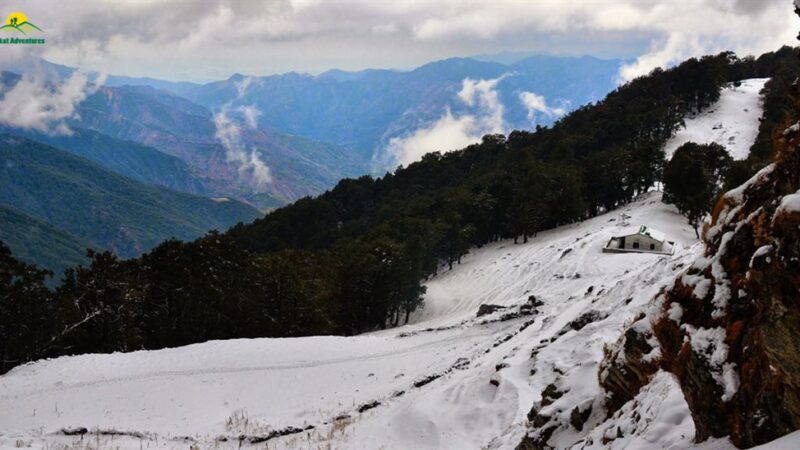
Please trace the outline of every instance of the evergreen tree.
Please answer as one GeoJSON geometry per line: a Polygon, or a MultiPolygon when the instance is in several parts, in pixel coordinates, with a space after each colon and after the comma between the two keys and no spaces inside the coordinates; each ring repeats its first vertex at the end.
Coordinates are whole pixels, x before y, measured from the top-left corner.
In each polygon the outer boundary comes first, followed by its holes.
{"type": "Polygon", "coordinates": [[[0,375],[14,366],[46,355],[53,336],[57,330],[57,322],[53,317],[54,308],[51,293],[45,286],[45,280],[51,273],[17,260],[12,255],[10,249],[0,241],[0,375]]]}
{"type": "Polygon", "coordinates": [[[686,215],[690,224],[694,229],[699,239],[699,225],[707,214],[711,212],[715,202],[721,191],[722,183],[733,159],[721,145],[713,143],[704,145],[688,142],[677,149],[665,169],[663,178],[664,184],[664,201],[675,205],[682,214],[686,215]]]}

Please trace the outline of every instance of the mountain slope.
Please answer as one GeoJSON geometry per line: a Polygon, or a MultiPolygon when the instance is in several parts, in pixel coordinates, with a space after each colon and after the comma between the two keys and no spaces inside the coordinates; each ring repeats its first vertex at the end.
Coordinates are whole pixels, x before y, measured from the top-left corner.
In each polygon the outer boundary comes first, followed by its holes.
{"type": "MultiPolygon", "coordinates": [[[[60,428],[86,426],[143,433],[144,438],[117,436],[113,445],[131,449],[155,440],[168,449],[186,445],[171,437],[191,435],[201,446],[225,435],[229,441],[216,441],[220,448],[237,448],[239,434],[246,440],[270,435],[270,431],[313,429],[268,440],[270,448],[293,448],[301,443],[339,448],[514,448],[522,437],[525,414],[547,385],[554,382],[566,393],[555,407],[568,417],[574,405],[601,404],[603,396],[594,379],[605,341],[668,281],[675,267],[695,255],[693,233],[676,212],[651,193],[625,208],[633,226],[643,222],[661,229],[681,244],[675,256],[602,254],[600,249],[610,236],[628,231],[614,222],[617,212],[544,233],[524,246],[502,241],[471,253],[460,266],[427,282],[426,307],[409,326],[361,336],[218,341],[175,349],[125,354],[66,357],[18,368],[1,378],[9,395],[0,397],[3,408],[36,408],[37,415],[5,415],[0,424],[9,436],[29,436],[29,430],[42,428],[49,434],[43,441],[67,443],[76,438],[57,435],[60,428]],[[576,331],[569,324],[591,309],[604,316],[576,331]],[[476,319],[479,304],[500,304],[507,309],[476,319]],[[523,314],[517,318],[502,318],[510,312],[523,314]],[[533,295],[542,304],[530,305],[529,297],[533,295]]],[[[682,415],[684,438],[676,435],[674,445],[690,445],[692,426],[685,403],[675,406],[682,415]]],[[[596,406],[590,420],[602,421],[603,410],[596,406]]],[[[666,424],[663,417],[652,425],[666,424]]]]}
{"type": "Polygon", "coordinates": [[[235,201],[218,202],[205,198],[175,192],[162,188],[145,185],[106,170],[94,163],[42,144],[19,137],[4,135],[0,139],[0,159],[3,163],[0,173],[0,202],[104,249],[109,249],[124,257],[134,256],[151,248],[166,238],[191,239],[199,236],[211,229],[224,229],[240,221],[249,221],[260,215],[255,209],[235,201]]]}
{"type": "MultiPolygon", "coordinates": [[[[659,356],[659,365],[675,376],[694,418],[697,441],[728,436],[740,449],[764,444],[800,428],[798,368],[800,364],[797,293],[800,289],[798,256],[800,252],[800,158],[800,87],[796,79],[790,88],[794,111],[783,131],[774,134],[775,161],[742,185],[721,196],[704,234],[704,252],[676,277],[668,289],[654,298],[648,310],[625,331],[625,336],[609,352],[607,366],[618,372],[639,372],[641,380],[631,384],[632,390],[646,388],[651,376],[628,343],[645,340],[659,356]]],[[[614,383],[606,383],[612,396],[623,394],[614,383]]]]}
{"type": "Polygon", "coordinates": [[[174,156],[168,155],[155,149],[134,142],[121,140],[87,129],[72,127],[72,133],[67,135],[43,133],[4,127],[0,127],[0,133],[16,135],[52,146],[92,161],[111,171],[140,182],[166,187],[176,191],[204,195],[208,195],[201,179],[197,177],[184,161],[174,156]]]}
{"type": "MultiPolygon", "coordinates": [[[[546,98],[548,104],[573,108],[600,99],[617,85],[615,81],[621,61],[590,58],[564,58],[541,56],[526,59],[509,65],[466,58],[455,58],[429,63],[410,71],[376,70],[357,72],[331,71],[317,77],[297,73],[260,77],[233,76],[227,80],[210,83],[185,91],[183,95],[205,106],[215,108],[232,101],[236,105],[255,105],[262,113],[258,121],[286,133],[334,142],[355,149],[366,158],[379,158],[392,137],[400,137],[430,124],[444,115],[448,108],[454,113],[476,113],[476,108],[466,107],[457,95],[465,79],[477,80],[504,77],[497,87],[500,102],[504,107],[505,113],[503,118],[508,129],[524,129],[533,127],[529,111],[520,99],[521,92],[533,92],[546,98]],[[245,79],[250,80],[245,94],[240,96],[237,87],[245,79]]],[[[537,123],[545,125],[553,122],[556,117],[535,112],[537,123]]]]}
{"type": "Polygon", "coordinates": [[[506,239],[473,248],[453,270],[444,270],[426,281],[425,307],[413,313],[408,326],[348,337],[317,336],[296,338],[215,341],[178,348],[122,354],[67,356],[16,368],[0,379],[11,394],[0,397],[0,406],[11,409],[36,408],[37,415],[0,417],[0,427],[10,431],[6,443],[21,436],[35,446],[69,444],[79,439],[62,431],[96,430],[101,444],[110,444],[112,438],[101,434],[125,429],[123,436],[114,436],[114,445],[127,450],[156,443],[170,449],[185,446],[188,435],[195,445],[228,448],[266,443],[272,448],[323,447],[344,448],[516,448],[521,443],[558,448],[649,448],[727,450],[735,448],[727,438],[699,444],[692,442],[697,428],[675,377],[657,370],[650,384],[609,417],[606,406],[609,397],[600,382],[609,345],[617,340],[621,330],[646,311],[652,299],[671,286],[675,277],[704,251],[683,216],[662,201],[660,192],[647,192],[616,210],[582,221],[540,232],[524,245],[506,239]],[[676,243],[674,255],[602,253],[602,249],[611,237],[631,233],[642,224],[659,230],[676,243]],[[58,400],[59,410],[47,407],[58,400]]]}
{"type": "MultiPolygon", "coordinates": [[[[267,126],[251,127],[248,119],[237,109],[216,108],[214,112],[170,92],[147,85],[119,85],[122,81],[92,90],[86,99],[76,106],[76,115],[66,122],[77,135],[54,135],[11,129],[5,130],[52,144],[93,160],[118,173],[142,181],[172,188],[180,191],[218,197],[232,197],[248,202],[263,210],[274,208],[305,196],[319,194],[342,178],[360,175],[368,170],[369,160],[341,146],[297,136],[287,135],[267,126]],[[258,159],[267,167],[271,175],[268,182],[248,176],[249,166],[243,166],[239,153],[258,159]],[[217,121],[217,112],[228,120],[226,130],[217,121]]],[[[23,69],[55,86],[72,74],[74,69],[40,61],[34,64],[11,66],[17,70],[23,69]]],[[[0,96],[13,89],[22,76],[4,70],[0,75],[0,96]]]]}
{"type": "Polygon", "coordinates": [[[687,117],[683,128],[677,131],[675,135],[665,146],[665,155],[669,158],[676,149],[687,142],[694,142],[699,144],[716,143],[725,147],[734,160],[742,160],[748,158],[751,147],[754,143],[758,133],[760,120],[764,112],[762,91],[769,78],[742,80],[736,84],[732,83],[721,91],[719,100],[712,106],[698,114],[687,117]]]}
{"type": "Polygon", "coordinates": [[[93,245],[74,236],[64,232],[40,220],[17,211],[4,204],[0,204],[0,240],[8,245],[15,257],[25,262],[38,265],[53,272],[56,280],[65,268],[87,264],[86,250],[93,245]]]}
{"type": "Polygon", "coordinates": [[[243,176],[239,166],[231,162],[230,149],[225,147],[218,137],[213,114],[206,109],[183,98],[148,87],[136,86],[102,87],[77,107],[81,118],[74,125],[91,129],[119,139],[128,140],[152,147],[184,160],[202,180],[205,191],[210,195],[239,198],[265,209],[274,207],[308,195],[314,195],[328,188],[341,178],[359,175],[366,170],[367,161],[342,147],[297,136],[289,136],[265,127],[253,128],[246,126],[244,119],[231,112],[230,117],[237,126],[238,150],[255,151],[270,170],[272,181],[262,186],[243,176]]]}
{"type": "Polygon", "coordinates": [[[734,446],[727,438],[694,444],[695,422],[677,381],[667,372],[657,371],[649,384],[609,418],[606,413],[607,394],[597,380],[608,354],[606,348],[687,266],[702,255],[703,247],[676,209],[661,202],[660,192],[649,192],[619,210],[540,233],[526,244],[514,245],[509,239],[474,249],[454,268],[426,281],[425,308],[412,314],[411,325],[352,337],[319,337],[217,341],[174,349],[123,354],[66,357],[17,368],[2,378],[11,395],[0,398],[3,408],[37,408],[37,416],[8,416],[0,426],[39,445],[68,444],[77,438],[58,434],[63,429],[127,430],[131,434],[114,438],[114,445],[127,449],[158,442],[168,449],[186,445],[177,436],[191,436],[200,446],[212,442],[221,449],[266,440],[270,448],[285,449],[301,446],[345,448],[515,448],[524,439],[558,448],[695,449],[732,450],[734,446]],[[612,236],[626,235],[641,224],[663,231],[676,244],[674,255],[607,254],[600,251],[612,236]],[[481,305],[496,305],[493,312],[476,317],[481,305]],[[32,437],[31,429],[54,432],[42,438],[32,437]],[[56,400],[60,409],[47,408],[56,400]]]}
{"type": "MultiPolygon", "coordinates": [[[[142,258],[120,262],[101,257],[53,296],[54,312],[57,328],[77,330],[55,345],[47,338],[17,330],[17,341],[30,341],[29,350],[11,354],[19,363],[49,355],[166,347],[223,338],[333,333],[365,335],[217,341],[157,351],[66,357],[21,366],[0,378],[11,394],[0,397],[3,408],[18,410],[35,405],[38,413],[0,419],[4,429],[39,446],[76,443],[82,426],[97,427],[97,439],[113,434],[119,447],[196,445],[229,447],[267,442],[270,447],[511,448],[571,447],[688,448],[704,424],[692,420],[692,404],[682,400],[675,377],[657,369],[651,384],[615,405],[601,380],[626,378],[603,363],[618,360],[607,347],[643,312],[658,293],[673,288],[672,279],[701,254],[684,219],[650,190],[664,154],[659,152],[687,112],[715,104],[723,84],[742,72],[758,76],[750,63],[722,54],[690,61],[623,86],[596,105],[579,109],[552,128],[487,137],[478,145],[444,155],[435,154],[381,179],[344,180],[330,193],[277,210],[255,224],[183,244],[168,241],[142,258]],[[628,233],[641,224],[664,230],[677,243],[674,255],[601,253],[611,236],[628,233]],[[397,322],[401,311],[412,314],[410,326],[378,331],[397,322]],[[60,409],[39,413],[57,397],[60,409]],[[427,308],[418,308],[423,293],[427,308]]],[[[658,367],[652,341],[625,333],[620,341],[634,343],[644,365],[658,367]]],[[[709,443],[719,449],[732,447],[725,438],[709,443]]]]}

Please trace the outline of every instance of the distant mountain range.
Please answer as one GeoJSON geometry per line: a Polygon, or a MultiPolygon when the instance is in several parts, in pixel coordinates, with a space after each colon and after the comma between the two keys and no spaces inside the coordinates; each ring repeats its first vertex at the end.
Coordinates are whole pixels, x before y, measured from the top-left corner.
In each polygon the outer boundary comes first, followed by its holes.
{"type": "MultiPolygon", "coordinates": [[[[191,239],[211,230],[254,219],[262,212],[327,190],[340,179],[393,169],[392,161],[384,157],[392,139],[405,137],[435,122],[445,115],[481,114],[482,103],[467,104],[459,95],[469,80],[498,80],[491,88],[505,131],[550,124],[560,116],[532,110],[521,99],[523,93],[533,94],[551,106],[565,111],[599,99],[614,88],[620,61],[588,57],[566,58],[547,56],[504,58],[456,58],[434,62],[410,71],[368,69],[355,72],[332,70],[316,76],[294,73],[257,77],[236,74],[226,80],[202,84],[110,75],[76,105],[76,114],[65,121],[70,133],[56,133],[18,128],[0,122],[0,177],[5,184],[0,189],[0,236],[18,255],[57,271],[82,260],[85,246],[112,250],[122,257],[135,256],[167,238],[191,239]]],[[[76,73],[74,69],[34,58],[4,65],[0,78],[0,100],[27,74],[47,80],[52,86],[76,73]]],[[[99,81],[99,74],[89,74],[89,80],[99,81]]]]}
{"type": "MultiPolygon", "coordinates": [[[[532,110],[520,96],[532,92],[553,108],[564,112],[602,97],[616,86],[616,79],[621,61],[582,57],[531,56],[524,54],[455,58],[434,62],[410,71],[368,69],[355,72],[332,70],[316,76],[295,73],[251,78],[237,74],[226,80],[203,84],[121,76],[105,76],[104,85],[77,106],[77,117],[68,123],[75,133],[67,137],[0,127],[0,131],[22,135],[67,150],[135,180],[198,195],[237,198],[265,210],[326,190],[341,178],[393,169],[394,162],[385,156],[390,142],[431,125],[450,111],[453,115],[479,114],[483,104],[466,105],[458,96],[465,80],[499,80],[494,90],[502,111],[503,131],[550,124],[560,116],[532,110]],[[247,178],[219,137],[215,116],[225,109],[237,126],[239,152],[252,152],[270,172],[270,182],[265,184],[247,178]],[[238,111],[250,107],[256,127],[247,127],[238,111]]],[[[35,58],[16,62],[6,68],[55,80],[69,78],[76,70],[35,58]]],[[[1,77],[6,90],[14,86],[20,76],[6,72],[1,77]]]]}
{"type": "MultiPolygon", "coordinates": [[[[260,111],[259,122],[282,132],[335,143],[353,149],[365,158],[372,159],[379,157],[391,138],[403,136],[440,118],[448,109],[455,114],[472,112],[481,105],[470,107],[459,101],[458,94],[465,79],[480,80],[503,78],[497,85],[497,93],[504,110],[503,117],[507,130],[533,128],[530,112],[519,96],[525,91],[544,97],[549,104],[563,107],[567,110],[601,99],[615,87],[621,60],[603,60],[587,56],[578,58],[545,56],[532,56],[508,65],[462,57],[429,63],[411,71],[381,70],[368,70],[357,72],[334,70],[316,76],[294,73],[250,78],[248,90],[240,96],[237,89],[247,77],[237,74],[227,80],[196,86],[177,85],[169,89],[199,104],[213,109],[230,102],[235,105],[253,105],[260,111]]],[[[540,114],[535,119],[537,124],[550,125],[557,117],[540,114]]]]}
{"type": "Polygon", "coordinates": [[[223,230],[239,222],[249,222],[261,215],[255,208],[234,200],[213,200],[142,183],[114,173],[92,162],[47,145],[16,136],[0,135],[0,230],[0,238],[8,243],[14,252],[53,270],[58,270],[81,259],[77,249],[85,250],[85,246],[110,250],[122,257],[137,256],[167,238],[193,239],[212,229],[223,230]]]}
{"type": "Polygon", "coordinates": [[[202,179],[184,161],[179,158],[138,143],[119,139],[88,129],[73,127],[71,134],[56,134],[11,128],[0,125],[0,133],[12,134],[28,138],[60,149],[92,161],[114,172],[140,182],[166,187],[178,191],[213,197],[214,193],[207,190],[202,179]]]}
{"type": "Polygon", "coordinates": [[[183,160],[201,180],[205,194],[238,198],[262,209],[272,208],[308,195],[313,195],[323,191],[342,178],[361,175],[367,162],[357,154],[340,146],[296,136],[289,136],[264,126],[252,129],[239,121],[240,146],[243,151],[255,150],[271,172],[273,181],[262,188],[256,188],[252,180],[242,176],[237,165],[229,160],[228,151],[216,135],[217,130],[212,112],[188,100],[148,86],[101,87],[78,107],[79,120],[74,121],[73,126],[87,128],[113,137],[146,145],[183,160]]]}

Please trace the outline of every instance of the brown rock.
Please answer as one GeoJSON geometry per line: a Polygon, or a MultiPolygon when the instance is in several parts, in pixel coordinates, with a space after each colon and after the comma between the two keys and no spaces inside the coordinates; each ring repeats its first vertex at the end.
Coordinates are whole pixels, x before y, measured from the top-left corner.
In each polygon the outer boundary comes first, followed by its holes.
{"type": "MultiPolygon", "coordinates": [[[[600,368],[600,384],[608,394],[606,401],[607,416],[609,417],[626,403],[634,398],[649,381],[658,368],[658,361],[646,361],[642,358],[654,349],[648,342],[648,338],[653,337],[642,333],[649,328],[632,326],[624,334],[623,338],[615,349],[606,348],[606,354],[600,368]]],[[[637,320],[646,320],[642,314],[637,320]]]]}
{"type": "Polygon", "coordinates": [[[772,170],[764,171],[738,192],[726,194],[715,209],[712,226],[705,231],[706,257],[715,263],[693,265],[664,296],[664,313],[653,326],[660,345],[665,368],[676,374],[695,422],[697,441],[729,435],[735,445],[744,448],[768,442],[800,428],[800,267],[800,212],[780,208],[781,199],[800,190],[800,133],[791,133],[775,140],[776,162],[772,170]],[[733,395],[720,385],[721,364],[711,364],[708,355],[698,353],[685,339],[692,339],[687,329],[723,329],[727,352],[724,364],[732,368],[738,383],[733,395]],[[701,299],[689,281],[698,277],[710,281],[712,287],[701,299]],[[674,302],[684,310],[679,324],[669,318],[668,310],[674,302]],[[712,299],[720,293],[728,302],[721,309],[712,299]]]}

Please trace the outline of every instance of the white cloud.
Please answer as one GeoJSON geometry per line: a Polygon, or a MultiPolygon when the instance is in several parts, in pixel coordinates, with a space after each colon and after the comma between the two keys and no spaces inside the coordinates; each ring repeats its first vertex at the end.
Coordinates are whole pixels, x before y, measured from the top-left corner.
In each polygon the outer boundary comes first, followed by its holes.
{"type": "Polygon", "coordinates": [[[34,50],[73,66],[88,58],[96,69],[175,77],[179,73],[222,72],[273,73],[277,71],[326,69],[335,66],[353,69],[386,65],[407,67],[440,57],[510,50],[538,50],[577,53],[589,52],[628,57],[644,50],[645,54],[624,70],[623,79],[647,72],[654,67],[709,52],[732,50],[741,55],[762,53],[793,42],[798,22],[789,0],[601,0],[586,1],[538,0],[533,5],[517,0],[405,0],[396,2],[364,0],[274,0],[260,3],[249,0],[147,1],[136,0],[70,1],[70,14],[62,14],[62,1],[42,0],[26,5],[25,14],[45,30],[48,45],[34,50]],[[635,49],[628,47],[631,40],[641,41],[635,49]]]}
{"type": "Polygon", "coordinates": [[[28,75],[23,76],[11,89],[4,93],[0,103],[0,123],[13,127],[36,130],[51,133],[68,134],[72,133],[64,120],[77,117],[76,106],[97,89],[103,82],[102,78],[90,84],[86,74],[76,71],[68,78],[61,82],[55,80],[45,81],[45,78],[28,75]]]}
{"type": "Polygon", "coordinates": [[[462,81],[462,88],[458,94],[458,98],[468,106],[473,107],[477,106],[482,115],[481,119],[479,122],[484,129],[491,130],[486,132],[499,132],[503,127],[503,118],[504,108],[499,99],[496,88],[499,82],[503,80],[508,75],[503,75],[497,78],[486,80],[474,80],[467,78],[462,81]]]}
{"type": "MultiPolygon", "coordinates": [[[[241,139],[242,129],[231,116],[231,102],[227,102],[213,117],[215,127],[215,136],[225,148],[227,161],[237,165],[240,177],[249,178],[258,190],[263,189],[272,182],[271,169],[263,162],[256,148],[246,149],[241,139]]],[[[257,119],[261,112],[254,106],[239,106],[232,111],[240,114],[249,128],[253,129],[257,128],[257,119]]],[[[237,99],[241,99],[254,80],[250,77],[246,77],[236,84],[237,99]]]]}
{"type": "Polygon", "coordinates": [[[236,109],[242,114],[248,126],[252,129],[257,128],[257,124],[258,118],[261,114],[261,111],[257,109],[254,105],[249,106],[241,106],[236,109]]]}
{"type": "Polygon", "coordinates": [[[226,150],[226,160],[237,165],[240,176],[251,180],[257,189],[262,189],[272,182],[272,178],[270,169],[261,159],[259,154],[255,148],[246,149],[241,140],[241,127],[229,116],[230,108],[226,105],[221,110],[214,114],[213,119],[216,130],[214,135],[220,142],[226,150]]]}
{"type": "Polygon", "coordinates": [[[420,159],[424,154],[436,151],[445,152],[460,149],[478,141],[486,134],[503,133],[505,126],[503,118],[504,108],[498,97],[496,86],[505,76],[496,79],[484,80],[474,80],[467,78],[462,81],[462,87],[457,96],[460,101],[477,111],[472,114],[465,114],[455,117],[449,107],[442,117],[425,127],[419,129],[408,135],[390,139],[386,152],[391,159],[394,165],[402,164],[407,165],[420,159]]]}
{"type": "Polygon", "coordinates": [[[243,78],[239,81],[234,84],[237,91],[237,99],[241,99],[254,81],[258,83],[257,79],[248,76],[243,78]]]}
{"type": "Polygon", "coordinates": [[[533,126],[536,124],[536,114],[539,113],[551,118],[555,118],[563,116],[566,112],[566,108],[562,107],[552,107],[548,105],[544,97],[533,92],[522,91],[519,96],[521,101],[527,110],[527,116],[533,126]]]}
{"type": "Polygon", "coordinates": [[[392,23],[385,24],[378,24],[371,27],[372,33],[376,35],[391,35],[396,33],[399,31],[397,25],[392,23]]]}
{"type": "MultiPolygon", "coordinates": [[[[638,28],[656,31],[658,37],[652,40],[649,50],[637,58],[633,63],[623,66],[620,71],[620,81],[627,81],[637,76],[644,75],[656,67],[667,67],[692,57],[732,50],[741,56],[754,55],[777,49],[782,45],[795,45],[794,32],[797,25],[797,17],[791,13],[789,2],[770,0],[761,1],[751,0],[728,1],[714,0],[683,0],[679,7],[657,3],[641,9],[635,20],[640,21],[638,28]]],[[[624,29],[632,29],[635,25],[622,22],[620,26],[624,29]]]]}

